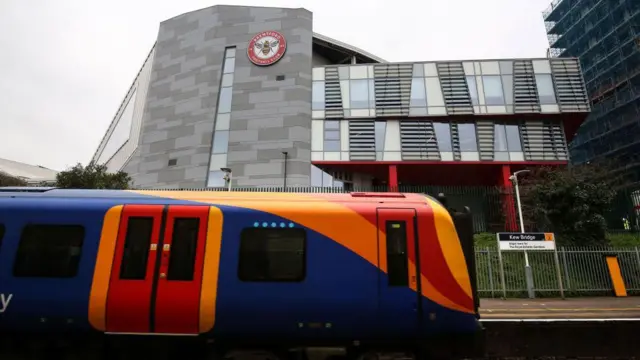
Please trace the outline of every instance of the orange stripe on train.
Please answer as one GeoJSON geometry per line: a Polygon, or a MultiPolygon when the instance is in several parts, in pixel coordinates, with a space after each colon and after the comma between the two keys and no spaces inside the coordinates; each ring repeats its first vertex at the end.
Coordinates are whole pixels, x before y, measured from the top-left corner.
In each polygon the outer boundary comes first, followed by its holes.
{"type": "MultiPolygon", "coordinates": [[[[363,258],[386,273],[386,259],[381,259],[378,265],[378,237],[385,238],[384,232],[380,231],[370,216],[363,216],[371,207],[356,202],[344,203],[337,200],[329,200],[321,196],[291,193],[260,193],[185,191],[132,191],[141,194],[179,200],[187,200],[216,205],[224,205],[261,211],[285,218],[311,229],[335,241],[363,258]]],[[[432,240],[437,237],[434,220],[430,219],[425,226],[419,226],[421,244],[432,244],[421,248],[422,256],[422,273],[428,285],[423,287],[423,295],[441,305],[452,309],[469,312],[473,309],[472,302],[460,287],[446,266],[447,262],[438,242],[432,240]],[[426,248],[430,249],[425,259],[424,255],[426,248]],[[433,260],[440,265],[434,269],[433,260]]],[[[432,218],[433,210],[428,208],[423,196],[412,196],[411,201],[421,214],[432,218]],[[421,202],[413,200],[421,198],[421,202]],[[420,208],[417,204],[423,204],[420,208]]]]}
{"type": "Polygon", "coordinates": [[[218,207],[211,207],[209,213],[203,270],[203,278],[201,284],[200,306],[199,319],[199,333],[205,333],[211,330],[215,326],[217,296],[218,290],[218,282],[221,247],[223,224],[223,213],[218,207]]]}
{"type": "Polygon", "coordinates": [[[88,318],[91,325],[98,331],[106,331],[106,309],[107,297],[118,232],[123,206],[121,205],[110,208],[107,212],[104,219],[102,231],[97,255],[89,301],[88,318]]]}

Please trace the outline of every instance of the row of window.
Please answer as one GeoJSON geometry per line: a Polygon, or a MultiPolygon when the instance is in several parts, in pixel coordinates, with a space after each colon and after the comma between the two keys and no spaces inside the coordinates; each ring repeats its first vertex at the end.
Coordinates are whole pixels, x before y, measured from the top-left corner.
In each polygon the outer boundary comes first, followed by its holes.
{"type": "MultiPolygon", "coordinates": [[[[471,100],[474,105],[480,105],[478,86],[481,81],[484,95],[484,105],[495,106],[513,105],[514,101],[513,92],[513,75],[484,75],[482,76],[465,76],[471,100]]],[[[345,108],[354,109],[375,109],[375,84],[373,79],[361,79],[359,80],[348,80],[340,81],[345,84],[340,88],[348,93],[342,93],[345,108]]],[[[438,78],[430,78],[416,77],[412,78],[410,98],[410,107],[414,108],[419,107],[436,106],[440,107],[445,105],[440,84],[438,78]]],[[[535,79],[538,97],[541,104],[556,104],[554,84],[550,74],[536,74],[535,79]]],[[[312,89],[312,110],[325,110],[325,81],[314,81],[312,89]]]]}
{"type": "MultiPolygon", "coordinates": [[[[244,228],[241,233],[238,269],[238,278],[242,281],[281,281],[296,282],[303,281],[306,276],[306,230],[299,228],[253,228],[244,228]]],[[[18,248],[12,275],[19,277],[69,278],[77,275],[86,230],[81,225],[65,225],[31,224],[24,228],[18,248]]],[[[154,221],[153,217],[129,217],[120,268],[120,280],[144,280],[147,276],[148,261],[151,245],[154,221]]],[[[167,279],[177,281],[193,281],[200,225],[200,218],[176,218],[173,225],[173,233],[171,243],[171,253],[167,273],[167,279]]],[[[387,221],[387,261],[389,269],[389,285],[396,286],[407,285],[408,264],[406,252],[407,244],[405,223],[401,221],[387,221]]],[[[0,251],[5,231],[4,225],[0,224],[0,251]]]]}
{"type": "MultiPolygon", "coordinates": [[[[496,123],[494,126],[494,150],[496,153],[503,152],[520,152],[523,148],[521,140],[519,126],[511,123],[496,123]]],[[[476,125],[473,123],[457,123],[457,127],[459,140],[459,150],[462,152],[473,152],[478,151],[478,142],[476,132],[476,125]]],[[[435,135],[435,139],[430,139],[425,135],[425,145],[427,141],[436,141],[440,152],[453,152],[453,144],[451,128],[451,123],[447,122],[433,122],[435,135]]],[[[323,151],[341,151],[340,120],[324,120],[324,138],[323,151]]],[[[375,121],[375,134],[374,139],[375,151],[384,151],[384,147],[386,127],[386,121],[375,121]]]]}
{"type": "Polygon", "coordinates": [[[227,157],[229,138],[229,132],[231,116],[232,98],[234,73],[235,69],[236,47],[229,47],[225,49],[222,75],[213,135],[207,182],[208,187],[224,186],[225,182],[224,178],[224,174],[221,168],[227,167],[227,157]]]}

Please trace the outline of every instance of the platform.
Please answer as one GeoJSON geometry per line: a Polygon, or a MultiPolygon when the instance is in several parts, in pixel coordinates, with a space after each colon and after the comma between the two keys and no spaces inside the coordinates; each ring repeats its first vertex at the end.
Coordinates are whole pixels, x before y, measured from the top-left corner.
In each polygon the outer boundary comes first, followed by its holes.
{"type": "Polygon", "coordinates": [[[592,298],[569,298],[565,300],[559,299],[481,299],[480,304],[481,320],[492,321],[500,320],[505,321],[532,320],[536,319],[545,320],[598,320],[602,319],[619,320],[631,320],[636,319],[640,322],[640,297],[626,297],[622,298],[610,297],[594,297],[592,298]]]}

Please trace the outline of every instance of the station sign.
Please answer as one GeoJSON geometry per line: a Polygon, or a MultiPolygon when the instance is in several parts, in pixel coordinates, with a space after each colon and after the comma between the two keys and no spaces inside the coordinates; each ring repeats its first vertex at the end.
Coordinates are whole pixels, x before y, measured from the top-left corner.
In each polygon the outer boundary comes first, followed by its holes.
{"type": "Polygon", "coordinates": [[[497,237],[499,249],[503,251],[547,250],[556,250],[555,237],[553,233],[497,233],[497,237]]]}

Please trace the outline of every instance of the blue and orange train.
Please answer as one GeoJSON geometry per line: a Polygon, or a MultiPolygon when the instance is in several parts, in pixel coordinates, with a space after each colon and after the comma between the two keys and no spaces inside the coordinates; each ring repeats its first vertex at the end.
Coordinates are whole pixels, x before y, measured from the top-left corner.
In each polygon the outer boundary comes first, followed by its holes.
{"type": "Polygon", "coordinates": [[[188,335],[222,342],[283,339],[300,344],[365,344],[400,343],[409,347],[438,336],[476,336],[481,330],[469,261],[451,213],[437,200],[422,194],[384,193],[314,194],[195,191],[84,190],[0,188],[0,331],[16,333],[51,333],[88,332],[119,335],[188,335]]]}

